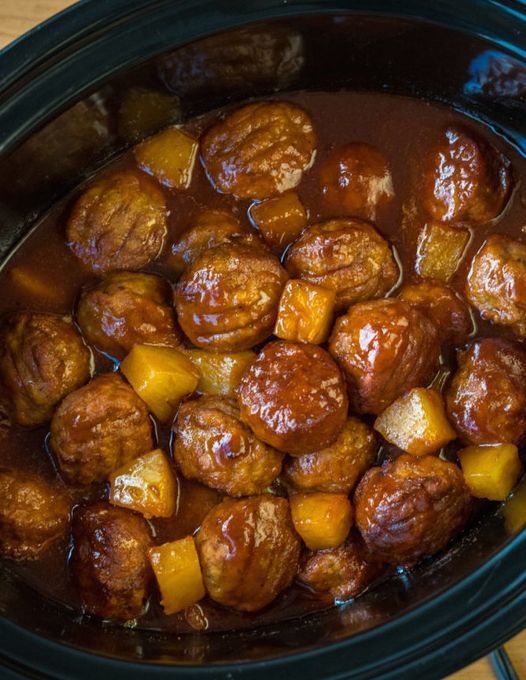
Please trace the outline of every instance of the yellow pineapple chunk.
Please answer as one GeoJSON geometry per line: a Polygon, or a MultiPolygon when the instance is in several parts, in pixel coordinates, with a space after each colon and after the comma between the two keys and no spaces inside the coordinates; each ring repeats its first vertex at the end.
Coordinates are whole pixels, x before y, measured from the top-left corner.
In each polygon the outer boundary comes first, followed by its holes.
{"type": "Polygon", "coordinates": [[[503,513],[505,521],[505,525],[508,532],[512,533],[516,533],[526,525],[526,477],[520,483],[513,493],[506,501],[503,508],[503,513]]]}
{"type": "Polygon", "coordinates": [[[465,480],[473,496],[477,498],[483,498],[495,501],[501,501],[505,500],[517,482],[523,470],[517,447],[512,444],[499,444],[488,446],[471,446],[461,450],[458,454],[465,480]]]}
{"type": "Polygon", "coordinates": [[[431,278],[448,283],[455,273],[459,265],[470,239],[469,230],[433,223],[425,225],[419,235],[416,256],[415,271],[422,277],[431,278]]]}
{"type": "Polygon", "coordinates": [[[193,537],[187,537],[149,549],[149,558],[156,577],[161,595],[161,601],[165,614],[173,614],[195,604],[204,597],[205,593],[199,560],[193,537]]]}
{"type": "Polygon", "coordinates": [[[204,394],[235,397],[235,390],[239,383],[244,372],[256,359],[256,353],[250,350],[230,353],[213,353],[196,349],[184,349],[182,350],[199,369],[201,376],[197,390],[204,394]]]}
{"type": "Polygon", "coordinates": [[[199,143],[177,127],[170,127],[139,144],[135,149],[135,156],[140,168],[154,177],[160,182],[170,188],[184,189],[189,187],[191,180],[199,143]]]}
{"type": "Polygon", "coordinates": [[[347,496],[343,494],[318,493],[298,493],[290,497],[291,514],[295,529],[309,549],[315,550],[338,547],[346,540],[353,522],[353,515],[352,506],[347,496]]]}
{"type": "Polygon", "coordinates": [[[170,517],[175,513],[177,490],[176,481],[168,459],[161,449],[156,449],[137,458],[127,463],[110,475],[110,495],[109,499],[111,504],[139,512],[146,518],[157,517],[170,517]]]}
{"type": "Polygon", "coordinates": [[[31,268],[23,266],[15,266],[9,272],[9,276],[12,282],[22,295],[50,304],[66,301],[66,297],[58,281],[54,281],[48,274],[40,271],[33,271],[31,268]]]}
{"type": "Polygon", "coordinates": [[[118,113],[118,133],[127,140],[140,139],[147,135],[151,135],[160,129],[176,121],[180,116],[181,112],[180,101],[178,97],[160,92],[137,87],[131,88],[123,93],[118,113]]]}
{"type": "Polygon", "coordinates": [[[455,431],[447,420],[443,400],[440,394],[431,388],[414,388],[397,399],[380,414],[375,421],[374,428],[390,443],[408,453],[415,455],[425,455],[434,453],[457,436],[455,431]]]}
{"type": "Polygon", "coordinates": [[[334,290],[330,290],[309,282],[297,279],[288,280],[280,300],[277,320],[274,331],[275,335],[279,338],[292,341],[316,344],[323,343],[328,337],[333,318],[336,294],[334,290]]]}
{"type": "Polygon", "coordinates": [[[298,196],[295,192],[290,191],[276,197],[252,205],[249,214],[253,223],[258,229],[269,246],[277,252],[281,252],[291,243],[295,240],[307,225],[307,214],[298,196]]]}
{"type": "Polygon", "coordinates": [[[175,410],[181,399],[195,391],[200,379],[199,369],[180,351],[172,348],[146,345],[135,345],[120,365],[120,369],[137,394],[147,405],[153,414],[160,420],[164,422],[169,420],[174,414],[175,410]]]}

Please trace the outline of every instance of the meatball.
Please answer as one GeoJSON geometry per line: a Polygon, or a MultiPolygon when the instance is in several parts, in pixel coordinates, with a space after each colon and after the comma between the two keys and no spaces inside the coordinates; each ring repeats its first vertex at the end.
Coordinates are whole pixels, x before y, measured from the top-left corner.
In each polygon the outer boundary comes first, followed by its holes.
{"type": "Polygon", "coordinates": [[[248,349],[268,338],[272,334],[277,314],[280,297],[288,276],[276,257],[263,250],[242,245],[222,245],[202,253],[185,272],[177,284],[174,298],[180,325],[192,343],[198,347],[218,351],[234,351],[248,349]]]}
{"type": "Polygon", "coordinates": [[[438,368],[440,351],[438,331],[434,323],[423,313],[406,302],[398,299],[386,299],[357,304],[351,307],[348,312],[336,321],[329,343],[329,350],[341,365],[347,378],[351,403],[356,412],[378,414],[405,392],[413,387],[427,385],[432,379],[438,368]]]}
{"type": "Polygon", "coordinates": [[[508,161],[484,141],[468,131],[455,127],[449,127],[431,154],[423,175],[422,199],[424,210],[430,218],[443,222],[451,222],[466,221],[477,224],[486,222],[500,214],[510,194],[511,180],[508,161]]]}
{"type": "Polygon", "coordinates": [[[197,400],[185,403],[180,407],[175,427],[174,457],[184,476],[198,481],[231,496],[245,496],[258,494],[265,490],[280,475],[283,455],[257,439],[248,427],[241,422],[238,406],[230,399],[211,396],[204,396],[197,400]]]}
{"type": "Polygon", "coordinates": [[[215,507],[207,514],[196,537],[196,541],[206,590],[209,596],[218,603],[243,611],[256,611],[268,605],[277,595],[291,584],[297,573],[300,548],[300,540],[293,527],[288,500],[266,494],[245,499],[224,501],[215,507]]]}
{"type": "Polygon", "coordinates": [[[482,318],[511,328],[519,338],[526,339],[526,245],[502,235],[491,235],[473,259],[466,289],[467,298],[481,314],[482,318]]]}
{"type": "Polygon", "coordinates": [[[122,359],[132,348],[135,344],[143,344],[173,346],[180,344],[181,337],[177,327],[171,298],[172,294],[169,284],[163,279],[155,275],[127,272],[110,273],[103,281],[82,293],[77,312],[77,321],[87,341],[94,346],[118,359],[122,359]]]}
{"type": "Polygon", "coordinates": [[[399,271],[388,243],[378,233],[371,224],[355,219],[334,219],[314,225],[304,231],[295,243],[287,251],[285,266],[290,275],[295,278],[300,278],[336,291],[336,305],[338,309],[344,309],[356,302],[383,296],[395,285],[399,276],[399,271]]]}
{"type": "Polygon", "coordinates": [[[486,338],[472,343],[468,349],[458,353],[458,368],[446,393],[446,400],[448,415],[464,441],[477,445],[503,443],[521,444],[525,441],[526,433],[526,352],[518,346],[504,339],[486,338]]]}
{"type": "Polygon", "coordinates": [[[377,209],[391,200],[394,194],[392,179],[388,164],[384,156],[375,147],[362,143],[351,143],[334,149],[320,167],[320,178],[322,189],[323,203],[336,214],[346,214],[359,216],[372,220],[376,219],[377,209]]]}
{"type": "Polygon", "coordinates": [[[67,396],[57,409],[51,423],[51,435],[50,444],[58,462],[63,477],[70,483],[82,485],[105,480],[111,472],[128,461],[154,448],[151,423],[146,405],[116,374],[107,374],[94,379],[87,385],[67,396]]]}
{"type": "Polygon", "coordinates": [[[106,176],[93,183],[78,199],[68,219],[66,234],[68,245],[85,266],[98,275],[114,270],[138,269],[148,264],[161,253],[167,233],[167,211],[163,194],[160,188],[144,174],[132,171],[121,171],[106,176]]]}
{"type": "Polygon", "coordinates": [[[267,345],[242,377],[238,390],[241,417],[251,428],[257,437],[279,450],[294,455],[299,455],[322,449],[334,443],[347,420],[348,402],[344,381],[340,371],[328,353],[322,348],[308,344],[299,344],[286,341],[278,341],[267,345]]]}
{"type": "Polygon", "coordinates": [[[217,189],[223,193],[232,195],[239,199],[263,199],[296,187],[300,182],[303,172],[311,167],[315,156],[315,138],[311,121],[307,114],[297,106],[284,102],[259,102],[246,105],[230,114],[207,131],[201,141],[202,160],[209,177],[217,189]]]}
{"type": "Polygon", "coordinates": [[[54,408],[62,398],[88,381],[90,377],[91,354],[71,323],[58,316],[42,313],[18,312],[6,319],[0,330],[0,382],[2,386],[3,397],[13,420],[20,425],[29,426],[38,426],[51,419],[54,408]]]}
{"type": "Polygon", "coordinates": [[[356,484],[363,473],[375,462],[377,450],[374,432],[368,425],[355,418],[351,417],[347,421],[334,443],[326,448],[291,459],[285,465],[285,477],[298,490],[349,494],[356,484]]]}
{"type": "Polygon", "coordinates": [[[70,503],[63,489],[36,476],[25,471],[0,468],[0,554],[15,559],[36,559],[51,542],[64,535],[69,521],[70,503]]]}
{"type": "Polygon", "coordinates": [[[433,456],[414,456],[403,454],[396,459],[381,466],[372,468],[364,475],[355,492],[354,499],[356,524],[369,550],[374,554],[389,563],[411,566],[427,555],[432,555],[446,546],[450,539],[464,527],[471,510],[471,498],[461,471],[456,465],[433,456]]]}
{"type": "Polygon", "coordinates": [[[84,609],[90,614],[106,619],[130,620],[140,616],[144,608],[151,572],[147,553],[152,541],[147,523],[141,516],[124,509],[111,506],[103,501],[80,508],[74,515],[72,526],[73,548],[70,560],[70,565],[74,579],[79,589],[84,609]]]}

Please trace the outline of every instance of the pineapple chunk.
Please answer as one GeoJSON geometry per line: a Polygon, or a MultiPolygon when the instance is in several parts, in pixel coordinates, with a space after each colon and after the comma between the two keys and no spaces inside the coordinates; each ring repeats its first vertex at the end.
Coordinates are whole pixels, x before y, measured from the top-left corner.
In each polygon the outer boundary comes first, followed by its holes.
{"type": "Polygon", "coordinates": [[[172,348],[146,345],[135,345],[120,365],[120,369],[137,394],[147,405],[152,412],[159,420],[166,422],[172,417],[178,404],[182,398],[196,390],[200,378],[199,369],[180,351],[172,348]]]}
{"type": "Polygon", "coordinates": [[[307,225],[307,214],[296,192],[286,192],[280,196],[253,204],[250,209],[249,214],[251,220],[261,233],[264,239],[273,250],[281,252],[291,243],[295,240],[307,225]]]}
{"type": "Polygon", "coordinates": [[[309,549],[314,550],[337,547],[345,541],[351,528],[353,520],[352,506],[347,496],[343,494],[320,493],[299,493],[290,497],[290,503],[292,518],[295,529],[309,549]]]}
{"type": "Polygon", "coordinates": [[[424,226],[418,239],[415,270],[420,276],[434,279],[448,283],[455,273],[460,263],[471,235],[467,229],[451,227],[439,224],[432,223],[424,226]]]}
{"type": "Polygon", "coordinates": [[[110,494],[109,499],[111,504],[133,510],[138,512],[148,519],[152,517],[170,517],[175,513],[177,490],[175,478],[168,460],[162,450],[157,449],[130,461],[110,475],[110,494]]]}
{"type": "Polygon", "coordinates": [[[50,304],[65,303],[66,297],[60,284],[48,277],[46,273],[32,271],[30,268],[22,266],[15,266],[9,272],[9,277],[16,288],[25,296],[50,304]]]}
{"type": "Polygon", "coordinates": [[[198,148],[198,142],[176,127],[170,127],[139,144],[135,149],[135,156],[140,168],[154,177],[163,184],[171,188],[184,189],[189,187],[191,180],[198,148]]]}
{"type": "Polygon", "coordinates": [[[187,537],[149,549],[149,558],[157,580],[162,599],[161,601],[165,614],[173,614],[193,605],[203,598],[205,594],[200,564],[193,537],[187,537]]]}
{"type": "Polygon", "coordinates": [[[505,521],[506,530],[511,533],[516,533],[526,525],[526,478],[524,478],[514,492],[507,500],[503,508],[503,513],[505,521]]]}
{"type": "Polygon", "coordinates": [[[455,431],[447,420],[443,400],[440,394],[431,388],[414,388],[396,400],[377,417],[374,427],[388,442],[413,455],[425,455],[434,453],[457,436],[455,431]]]}
{"type": "Polygon", "coordinates": [[[184,349],[182,350],[199,369],[201,376],[197,390],[204,394],[234,397],[236,389],[245,371],[256,359],[256,353],[250,350],[238,352],[213,354],[204,350],[192,349],[184,349]]]}
{"type": "Polygon", "coordinates": [[[495,501],[502,501],[506,499],[521,475],[523,470],[517,447],[512,444],[499,444],[490,446],[471,446],[461,450],[458,454],[465,480],[473,496],[477,498],[483,498],[495,501]]]}
{"type": "Polygon", "coordinates": [[[123,93],[118,114],[118,133],[127,140],[139,139],[156,132],[160,129],[174,122],[180,117],[181,112],[180,101],[178,97],[160,92],[137,87],[131,88],[123,93]]]}
{"type": "Polygon", "coordinates": [[[336,295],[335,291],[324,288],[316,284],[297,279],[287,281],[280,300],[277,320],[274,331],[275,335],[282,339],[293,341],[316,344],[322,343],[328,338],[333,317],[336,295]]]}

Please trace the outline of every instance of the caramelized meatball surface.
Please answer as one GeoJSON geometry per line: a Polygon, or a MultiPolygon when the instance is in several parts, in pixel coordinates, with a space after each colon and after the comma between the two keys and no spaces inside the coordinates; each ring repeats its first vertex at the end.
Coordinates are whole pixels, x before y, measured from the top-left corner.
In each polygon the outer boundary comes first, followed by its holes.
{"type": "Polygon", "coordinates": [[[167,211],[163,194],[159,187],[143,173],[128,170],[110,174],[97,180],[86,189],[76,202],[68,219],[66,234],[69,247],[88,269],[99,275],[116,270],[139,269],[158,257],[163,247],[167,232],[167,211]]]}
{"type": "Polygon", "coordinates": [[[102,281],[93,287],[84,291],[80,299],[77,311],[77,320],[84,336],[90,344],[118,359],[122,359],[132,348],[135,344],[143,344],[173,346],[180,344],[181,338],[175,319],[172,303],[172,291],[168,282],[156,275],[128,272],[111,273],[102,281]]]}
{"type": "Polygon", "coordinates": [[[63,488],[42,479],[36,475],[25,471],[0,468],[0,554],[11,558],[28,560],[37,558],[50,543],[64,535],[69,521],[70,502],[63,488]]]}
{"type": "Polygon", "coordinates": [[[174,457],[184,476],[190,479],[195,479],[208,486],[232,496],[248,496],[263,492],[280,474],[283,454],[273,449],[257,439],[252,432],[240,419],[239,410],[236,403],[229,399],[212,396],[204,396],[197,400],[186,402],[180,407],[174,429],[175,433],[174,457]]]}
{"type": "Polygon", "coordinates": [[[220,246],[203,252],[183,274],[176,287],[174,297],[179,322],[185,334],[195,346],[215,351],[234,351],[248,349],[268,338],[272,334],[277,314],[280,297],[288,276],[275,256],[261,249],[238,244],[220,246]]]}
{"type": "Polygon", "coordinates": [[[480,313],[482,318],[498,324],[510,327],[520,339],[526,339],[526,245],[503,235],[491,235],[475,256],[472,262],[466,288],[467,298],[480,313]]]}
{"type": "Polygon", "coordinates": [[[206,132],[201,141],[201,153],[203,162],[209,177],[217,189],[223,193],[232,195],[239,199],[263,199],[296,187],[299,183],[303,173],[313,164],[315,153],[315,139],[311,119],[300,107],[284,102],[258,102],[244,106],[229,114],[206,132]]]}
{"type": "Polygon", "coordinates": [[[369,550],[374,554],[389,563],[411,566],[427,555],[432,555],[441,550],[464,526],[471,512],[471,498],[460,469],[454,464],[432,456],[414,456],[403,454],[393,461],[385,463],[382,467],[371,468],[363,477],[354,494],[355,522],[369,550]]]}
{"type": "Polygon", "coordinates": [[[310,344],[299,344],[286,341],[279,341],[267,344],[244,375],[238,389],[241,417],[259,438],[275,448],[293,455],[299,455],[327,447],[336,440],[346,421],[348,406],[345,384],[340,370],[327,352],[321,348],[310,344]]]}
{"type": "Polygon", "coordinates": [[[287,251],[285,266],[290,275],[295,278],[300,278],[336,291],[336,304],[338,309],[344,309],[355,302],[383,296],[395,285],[399,276],[399,270],[389,245],[369,223],[354,219],[334,219],[308,227],[287,251]]]}
{"type": "Polygon", "coordinates": [[[75,512],[72,525],[73,549],[71,554],[70,565],[74,579],[79,589],[84,609],[90,614],[105,619],[115,619],[125,621],[138,617],[143,611],[151,574],[147,552],[151,544],[151,538],[147,522],[140,516],[127,510],[111,506],[103,501],[81,508],[75,512]]]}
{"type": "Polygon", "coordinates": [[[50,444],[63,476],[69,483],[82,485],[106,479],[111,472],[128,461],[154,448],[151,423],[146,405],[117,374],[106,374],[94,379],[87,385],[72,393],[65,398],[56,411],[51,423],[51,433],[50,444]]]}
{"type": "Polygon", "coordinates": [[[521,443],[525,440],[526,432],[526,353],[520,346],[503,339],[487,338],[473,342],[467,350],[459,352],[457,356],[458,368],[446,393],[446,400],[448,415],[464,441],[474,444],[521,443]]]}
{"type": "Polygon", "coordinates": [[[266,494],[245,499],[224,501],[215,507],[207,514],[196,537],[196,541],[206,590],[209,596],[218,603],[243,611],[257,611],[270,603],[277,595],[291,584],[297,573],[301,541],[293,528],[288,500],[266,494]]]}
{"type": "Polygon", "coordinates": [[[385,299],[356,304],[348,312],[337,320],[329,342],[329,350],[342,367],[347,378],[351,403],[354,409],[360,413],[378,414],[405,392],[413,387],[427,385],[433,377],[438,367],[440,348],[438,332],[434,322],[416,308],[399,299],[385,299]]]}
{"type": "Polygon", "coordinates": [[[38,426],[51,419],[55,405],[65,396],[88,381],[90,377],[91,354],[71,323],[56,315],[42,313],[20,312],[11,315],[4,321],[0,330],[0,384],[2,388],[2,398],[14,422],[26,426],[38,426]]]}

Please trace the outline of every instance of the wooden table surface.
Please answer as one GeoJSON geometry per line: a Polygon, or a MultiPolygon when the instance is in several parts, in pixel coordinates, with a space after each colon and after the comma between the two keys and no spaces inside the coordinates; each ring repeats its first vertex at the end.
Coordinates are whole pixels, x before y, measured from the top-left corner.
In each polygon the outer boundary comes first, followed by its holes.
{"type": "MultiPolygon", "coordinates": [[[[73,3],[68,0],[0,0],[0,48],[7,44],[34,26],[73,3]]],[[[505,645],[520,678],[526,680],[526,631],[505,645]]],[[[482,659],[461,671],[451,676],[450,680],[493,680],[495,676],[487,659],[482,659]]]]}

